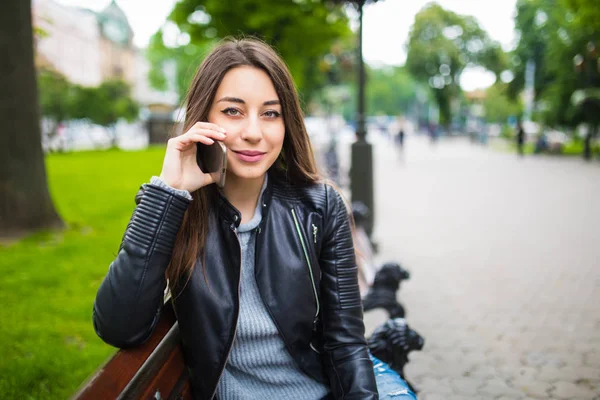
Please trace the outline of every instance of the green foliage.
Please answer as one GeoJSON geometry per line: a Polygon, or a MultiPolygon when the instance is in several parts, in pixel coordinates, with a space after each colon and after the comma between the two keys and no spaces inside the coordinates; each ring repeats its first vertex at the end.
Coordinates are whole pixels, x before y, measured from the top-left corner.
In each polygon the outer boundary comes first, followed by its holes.
{"type": "Polygon", "coordinates": [[[406,66],[416,79],[428,83],[431,88],[433,96],[439,107],[442,124],[448,124],[451,120],[451,100],[457,98],[461,92],[459,84],[461,75],[466,66],[477,65],[483,66],[497,75],[504,70],[505,62],[505,56],[499,44],[491,39],[472,16],[462,16],[447,10],[435,3],[426,5],[417,15],[409,33],[408,49],[406,66]]]}
{"type": "Polygon", "coordinates": [[[88,119],[97,124],[105,126],[112,126],[121,118],[131,121],[137,119],[139,112],[139,105],[131,98],[129,85],[125,82],[120,80],[107,80],[97,87],[84,87],[70,83],[61,73],[45,69],[38,71],[39,98],[41,114],[53,122],[56,127],[60,122],[70,119],[88,119]]]}
{"type": "Polygon", "coordinates": [[[415,100],[417,83],[404,67],[388,67],[379,69],[368,69],[368,83],[366,89],[366,106],[368,115],[375,115],[380,114],[397,116],[406,113],[415,100]]]}
{"type": "Polygon", "coordinates": [[[8,247],[0,247],[0,331],[0,391],[2,399],[65,399],[70,397],[83,381],[99,367],[115,349],[103,343],[95,334],[92,323],[92,307],[96,292],[116,253],[124,230],[134,208],[133,198],[141,183],[146,182],[160,167],[164,154],[164,147],[159,147],[139,152],[108,151],[55,154],[46,157],[49,187],[58,210],[69,227],[63,232],[37,234],[8,247]]]}
{"type": "Polygon", "coordinates": [[[507,84],[497,83],[486,90],[486,96],[483,104],[485,117],[488,122],[505,123],[509,117],[520,117],[524,108],[519,100],[511,99],[508,93],[507,84]]]}
{"type": "Polygon", "coordinates": [[[535,62],[536,68],[534,78],[536,99],[540,97],[552,78],[545,66],[546,62],[545,55],[547,51],[548,41],[557,22],[555,18],[560,18],[559,12],[553,12],[557,5],[555,0],[518,0],[516,7],[515,28],[519,40],[517,46],[512,55],[511,62],[511,68],[515,76],[509,86],[511,97],[515,97],[524,89],[525,77],[525,70],[528,60],[535,62]]]}
{"type": "Polygon", "coordinates": [[[600,88],[600,71],[598,71],[600,39],[600,11],[595,0],[519,0],[517,4],[516,28],[519,33],[519,41],[513,57],[513,70],[516,78],[510,83],[511,95],[516,96],[524,87],[524,72],[526,61],[530,59],[536,62],[535,83],[535,98],[539,105],[539,113],[544,123],[553,126],[568,125],[573,126],[583,122],[593,122],[594,118],[600,115],[600,98],[590,102],[581,102],[587,106],[582,107],[574,103],[574,94],[579,88],[600,88]],[[581,63],[577,69],[574,63],[579,55],[581,63]],[[588,50],[591,42],[596,49],[592,51],[588,50]]]}
{"type": "MultiPolygon", "coordinates": [[[[337,39],[351,34],[346,16],[341,7],[329,2],[302,0],[238,0],[233,7],[231,2],[219,0],[184,0],[177,3],[169,17],[184,35],[189,35],[190,43],[170,49],[164,44],[163,33],[159,32],[154,38],[149,50],[149,59],[154,66],[152,82],[159,88],[161,83],[159,77],[162,63],[167,60],[176,60],[178,73],[188,70],[191,64],[195,67],[199,64],[206,48],[217,40],[229,36],[254,36],[262,39],[276,48],[288,65],[305,100],[309,99],[325,82],[325,78],[318,68],[319,62],[337,39]]],[[[188,88],[178,82],[179,94],[183,95],[188,88]]],[[[189,73],[184,73],[183,82],[189,73]]]]}
{"type": "Polygon", "coordinates": [[[38,73],[38,81],[39,99],[41,115],[53,122],[55,127],[62,121],[69,119],[73,114],[73,110],[78,101],[76,97],[77,90],[75,86],[70,83],[62,74],[48,69],[41,69],[38,73]]]}
{"type": "Polygon", "coordinates": [[[600,123],[600,98],[596,94],[600,86],[600,49],[600,13],[597,2],[578,0],[561,0],[553,10],[555,24],[552,28],[548,43],[546,57],[547,72],[554,78],[542,98],[545,104],[544,113],[546,124],[557,125],[567,124],[573,126],[585,121],[596,125],[600,123]],[[584,93],[591,94],[589,101],[582,101],[576,104],[574,94],[579,89],[585,89],[584,93]],[[576,57],[581,57],[581,64],[574,66],[576,57]]]}
{"type": "MultiPolygon", "coordinates": [[[[366,114],[370,116],[379,115],[399,116],[403,115],[405,116],[415,111],[414,107],[417,101],[416,93],[420,85],[404,67],[391,66],[376,68],[366,65],[367,84],[366,87],[365,100],[366,114]]],[[[349,96],[341,111],[344,118],[351,120],[356,117],[357,99],[357,84],[353,79],[344,85],[349,96]]]]}
{"type": "Polygon", "coordinates": [[[190,83],[197,68],[213,43],[213,41],[206,41],[198,44],[194,43],[173,47],[167,47],[164,42],[163,37],[163,30],[161,29],[151,37],[149,46],[146,52],[146,56],[151,65],[151,69],[149,73],[149,80],[153,88],[160,90],[174,89],[179,95],[181,101],[188,90],[190,83]],[[165,71],[169,62],[174,64],[175,80],[173,88],[170,88],[165,71]]]}
{"type": "Polygon", "coordinates": [[[503,124],[501,129],[500,136],[501,138],[510,139],[514,139],[514,138],[516,134],[512,128],[509,125],[505,124],[503,124]]]}
{"type": "Polygon", "coordinates": [[[78,101],[73,109],[73,118],[86,118],[97,124],[104,126],[110,126],[115,124],[118,120],[122,118],[128,121],[132,121],[136,119],[139,113],[139,105],[130,97],[130,87],[126,82],[119,80],[108,80],[103,82],[100,86],[94,88],[84,87],[78,87],[76,97],[78,101]]]}

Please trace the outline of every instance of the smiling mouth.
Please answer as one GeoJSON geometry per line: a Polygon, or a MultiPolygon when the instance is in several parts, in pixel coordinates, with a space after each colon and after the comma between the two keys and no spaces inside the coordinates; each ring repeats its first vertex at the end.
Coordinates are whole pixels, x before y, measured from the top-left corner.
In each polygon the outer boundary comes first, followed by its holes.
{"type": "Polygon", "coordinates": [[[266,153],[265,152],[255,151],[233,151],[236,155],[239,160],[243,162],[250,163],[254,163],[258,162],[263,159],[266,153]]]}
{"type": "Polygon", "coordinates": [[[266,154],[265,152],[255,151],[234,151],[235,153],[246,156],[253,157],[260,156],[266,154]]]}

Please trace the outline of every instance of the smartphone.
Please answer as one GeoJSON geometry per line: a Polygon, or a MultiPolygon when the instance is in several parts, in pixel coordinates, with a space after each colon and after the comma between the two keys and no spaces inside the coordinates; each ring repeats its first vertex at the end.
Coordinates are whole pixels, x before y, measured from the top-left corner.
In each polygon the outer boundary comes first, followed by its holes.
{"type": "Polygon", "coordinates": [[[216,140],[212,145],[207,145],[200,143],[196,143],[197,149],[196,161],[201,170],[206,173],[210,173],[214,181],[219,188],[223,188],[225,184],[226,171],[227,165],[227,150],[225,146],[222,142],[216,140]]]}

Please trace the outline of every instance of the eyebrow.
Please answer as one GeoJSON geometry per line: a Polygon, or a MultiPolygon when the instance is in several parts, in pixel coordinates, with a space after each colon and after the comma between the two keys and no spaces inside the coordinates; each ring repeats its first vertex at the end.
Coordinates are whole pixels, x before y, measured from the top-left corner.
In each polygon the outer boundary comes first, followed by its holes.
{"type": "MultiPolygon", "coordinates": [[[[242,99],[234,97],[224,97],[217,101],[220,102],[231,102],[236,103],[245,104],[245,101],[242,99]]],[[[262,104],[266,106],[273,105],[280,105],[280,101],[278,100],[270,100],[265,102],[262,104]]]]}

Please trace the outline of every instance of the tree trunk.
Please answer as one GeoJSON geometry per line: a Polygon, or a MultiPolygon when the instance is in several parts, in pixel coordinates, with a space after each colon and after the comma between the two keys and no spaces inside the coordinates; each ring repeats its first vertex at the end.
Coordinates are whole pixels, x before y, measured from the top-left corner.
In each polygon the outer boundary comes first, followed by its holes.
{"type": "Polygon", "coordinates": [[[31,0],[1,0],[0,5],[0,178],[0,239],[11,239],[39,229],[61,227],[63,224],[55,209],[48,191],[43,152],[41,142],[41,134],[37,86],[34,66],[31,6],[31,0]]]}

